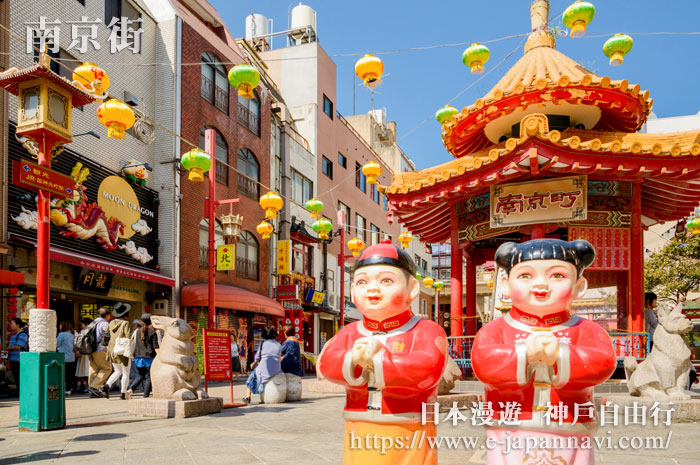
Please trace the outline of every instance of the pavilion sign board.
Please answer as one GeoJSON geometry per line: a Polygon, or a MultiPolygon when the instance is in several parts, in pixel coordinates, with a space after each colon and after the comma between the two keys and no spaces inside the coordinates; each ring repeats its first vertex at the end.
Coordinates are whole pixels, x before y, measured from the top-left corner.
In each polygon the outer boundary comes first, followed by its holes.
{"type": "Polygon", "coordinates": [[[519,226],[544,223],[551,223],[582,220],[587,219],[587,176],[575,176],[491,186],[490,191],[490,228],[497,228],[519,226]]]}

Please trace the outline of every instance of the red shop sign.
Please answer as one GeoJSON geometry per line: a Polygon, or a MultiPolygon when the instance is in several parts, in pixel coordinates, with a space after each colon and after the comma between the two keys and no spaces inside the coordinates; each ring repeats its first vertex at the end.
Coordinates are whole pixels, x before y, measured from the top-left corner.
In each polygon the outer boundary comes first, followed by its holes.
{"type": "Polygon", "coordinates": [[[230,380],[232,375],[230,337],[230,332],[226,330],[221,330],[203,329],[203,339],[204,359],[205,379],[208,381],[213,381],[230,380]]]}
{"type": "Polygon", "coordinates": [[[50,192],[52,196],[65,199],[69,199],[73,197],[75,182],[72,178],[56,171],[35,164],[25,160],[20,161],[13,161],[13,184],[23,188],[35,191],[42,190],[50,192]]]}

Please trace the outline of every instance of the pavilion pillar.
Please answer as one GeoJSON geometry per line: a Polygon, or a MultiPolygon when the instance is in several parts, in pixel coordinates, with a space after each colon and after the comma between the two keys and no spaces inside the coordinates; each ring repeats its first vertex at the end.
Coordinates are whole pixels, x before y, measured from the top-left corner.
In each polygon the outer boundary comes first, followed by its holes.
{"type": "Polygon", "coordinates": [[[463,265],[462,255],[459,244],[459,227],[456,209],[456,204],[451,207],[451,235],[450,239],[451,247],[451,268],[450,272],[451,280],[450,294],[451,298],[451,329],[450,334],[452,337],[463,336],[462,313],[463,265]]]}
{"type": "Polygon", "coordinates": [[[629,295],[630,295],[630,330],[634,332],[639,332],[643,331],[643,324],[644,302],[643,296],[644,292],[644,265],[642,219],[642,203],[641,194],[642,186],[641,182],[636,182],[633,186],[630,252],[631,271],[629,295]]]}
{"type": "Polygon", "coordinates": [[[617,279],[617,316],[616,314],[617,322],[617,329],[627,330],[629,326],[628,320],[629,318],[629,272],[625,270],[616,271],[617,279]]]}
{"type": "Polygon", "coordinates": [[[466,308],[466,336],[472,336],[476,334],[476,328],[477,324],[476,320],[477,312],[477,284],[476,261],[476,254],[474,248],[464,251],[467,259],[466,270],[466,300],[465,304],[466,308]]]}
{"type": "Polygon", "coordinates": [[[544,239],[546,236],[546,231],[544,222],[539,224],[536,224],[532,226],[531,237],[531,239],[544,239]]]}

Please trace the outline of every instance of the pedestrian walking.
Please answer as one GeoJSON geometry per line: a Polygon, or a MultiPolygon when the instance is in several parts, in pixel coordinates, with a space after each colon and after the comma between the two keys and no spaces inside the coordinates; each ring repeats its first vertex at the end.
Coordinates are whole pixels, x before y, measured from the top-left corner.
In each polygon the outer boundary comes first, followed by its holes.
{"type": "Polygon", "coordinates": [[[293,326],[289,325],[285,325],[283,328],[286,338],[281,347],[282,356],[281,367],[283,372],[292,374],[303,377],[304,375],[301,363],[301,351],[299,341],[295,336],[295,330],[293,326]]]}
{"type": "Polygon", "coordinates": [[[94,329],[96,345],[96,349],[89,357],[90,362],[89,385],[88,390],[92,397],[102,397],[99,391],[110,376],[112,371],[112,366],[107,356],[107,347],[102,343],[103,335],[107,332],[109,324],[106,319],[108,312],[104,307],[98,309],[97,313],[98,317],[90,324],[93,328],[88,328],[88,331],[94,329]]]}
{"type": "Polygon", "coordinates": [[[240,353],[238,341],[238,333],[235,329],[230,335],[231,357],[232,375],[234,381],[237,381],[238,375],[241,371],[241,366],[240,353]]]}
{"type": "Polygon", "coordinates": [[[75,388],[76,356],[75,355],[75,334],[73,328],[73,323],[70,321],[63,321],[59,323],[59,334],[57,335],[56,346],[56,351],[64,354],[65,367],[64,372],[65,392],[71,394],[75,388]]]}
{"type": "Polygon", "coordinates": [[[109,398],[109,392],[112,386],[121,378],[121,399],[125,401],[129,380],[129,374],[128,370],[129,356],[128,352],[130,343],[131,329],[129,322],[123,318],[128,315],[131,305],[123,303],[117,303],[114,307],[112,314],[114,318],[109,324],[108,328],[109,340],[107,348],[107,356],[112,365],[113,371],[111,375],[102,388],[102,393],[104,397],[109,398]]]}
{"type": "MultiPolygon", "coordinates": [[[[77,344],[78,332],[76,332],[74,342],[76,361],[75,377],[76,381],[76,392],[84,393],[88,393],[88,380],[90,372],[90,359],[89,355],[81,354],[77,349],[77,344]]],[[[87,328],[93,321],[89,318],[84,318],[80,323],[80,330],[81,332],[87,328]]]]}
{"type": "Polygon", "coordinates": [[[20,389],[20,352],[28,351],[29,341],[28,332],[26,328],[26,324],[19,318],[13,318],[10,323],[9,328],[12,333],[10,338],[8,347],[10,367],[15,383],[17,395],[19,395],[20,389]]]}
{"type": "Polygon", "coordinates": [[[246,381],[247,392],[246,397],[242,400],[246,403],[251,403],[251,394],[260,394],[264,391],[266,383],[274,376],[282,372],[281,365],[281,345],[275,340],[278,334],[275,328],[271,327],[264,329],[262,335],[263,339],[255,356],[255,361],[251,368],[254,368],[246,381]]]}
{"type": "Polygon", "coordinates": [[[158,352],[159,348],[159,342],[157,333],[152,326],[150,314],[144,314],[140,317],[143,324],[135,333],[135,339],[133,357],[133,362],[139,375],[132,381],[127,393],[129,399],[133,394],[133,390],[139,383],[143,382],[144,398],[149,398],[151,391],[151,386],[150,369],[154,359],[158,352]]]}
{"type": "Polygon", "coordinates": [[[645,330],[649,335],[650,340],[649,351],[653,348],[653,342],[654,332],[658,324],[658,319],[656,310],[657,302],[657,295],[652,292],[647,292],[644,297],[645,299],[645,330]]]}

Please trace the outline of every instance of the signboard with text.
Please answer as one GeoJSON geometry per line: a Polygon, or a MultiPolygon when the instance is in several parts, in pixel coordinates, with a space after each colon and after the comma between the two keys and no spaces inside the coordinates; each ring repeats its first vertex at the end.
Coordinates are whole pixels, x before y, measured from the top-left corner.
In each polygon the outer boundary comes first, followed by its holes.
{"type": "Polygon", "coordinates": [[[286,275],[290,274],[290,240],[279,240],[278,243],[277,270],[277,275],[286,275]]]}
{"type": "Polygon", "coordinates": [[[520,183],[490,186],[490,228],[499,228],[533,224],[563,222],[587,219],[587,176],[576,176],[526,182],[520,183]]]}
{"type": "Polygon", "coordinates": [[[30,190],[37,191],[41,189],[49,192],[52,196],[67,199],[72,198],[76,182],[68,176],[48,168],[37,165],[26,160],[13,161],[13,184],[30,190]]]}
{"type": "Polygon", "coordinates": [[[230,336],[229,330],[221,330],[203,329],[204,372],[206,380],[211,381],[215,381],[230,380],[232,375],[230,336]]]}
{"type": "Polygon", "coordinates": [[[280,285],[275,288],[276,299],[279,301],[290,300],[298,300],[298,285],[280,285]]]}
{"type": "Polygon", "coordinates": [[[324,300],[325,294],[326,293],[322,292],[311,289],[307,293],[306,297],[306,301],[316,304],[322,304],[324,300]]]}
{"type": "Polygon", "coordinates": [[[231,271],[235,270],[235,244],[221,244],[217,246],[217,271],[231,271]]]}
{"type": "Polygon", "coordinates": [[[111,287],[113,275],[112,274],[86,268],[82,268],[75,281],[75,290],[80,291],[103,295],[105,295],[109,293],[111,287]]]}

